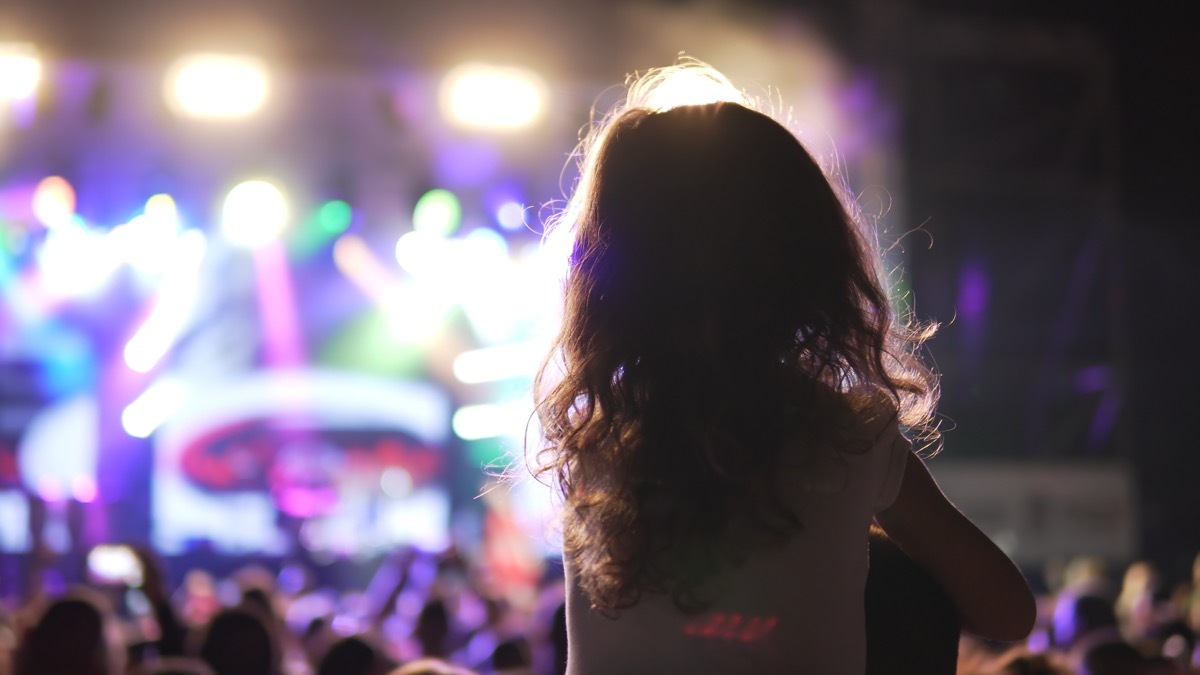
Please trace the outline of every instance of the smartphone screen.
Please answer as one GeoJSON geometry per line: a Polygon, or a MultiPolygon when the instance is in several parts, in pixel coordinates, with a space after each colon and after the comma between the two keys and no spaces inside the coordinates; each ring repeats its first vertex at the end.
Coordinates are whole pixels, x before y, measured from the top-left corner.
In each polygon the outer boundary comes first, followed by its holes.
{"type": "Polygon", "coordinates": [[[143,580],[143,572],[140,562],[134,552],[128,546],[110,545],[101,545],[96,547],[88,554],[87,565],[89,575],[94,582],[102,584],[118,584],[133,588],[141,587],[143,580]]]}

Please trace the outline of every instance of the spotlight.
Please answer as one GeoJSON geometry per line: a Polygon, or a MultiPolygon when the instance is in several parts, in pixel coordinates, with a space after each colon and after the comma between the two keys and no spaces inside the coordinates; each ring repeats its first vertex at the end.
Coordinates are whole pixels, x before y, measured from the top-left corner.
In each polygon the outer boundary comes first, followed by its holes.
{"type": "Polygon", "coordinates": [[[49,230],[68,225],[72,220],[75,213],[76,203],[76,194],[70,183],[60,176],[49,176],[40,181],[34,191],[32,201],[32,210],[36,219],[49,230]]]}
{"type": "Polygon", "coordinates": [[[276,239],[286,227],[288,216],[288,207],[284,196],[276,186],[267,181],[255,180],[240,183],[229,192],[224,202],[222,224],[222,232],[231,243],[248,248],[258,248],[276,239]]]}
{"type": "Polygon", "coordinates": [[[194,54],[182,57],[173,65],[168,74],[165,93],[168,103],[176,113],[183,116],[212,119],[227,119],[244,118],[258,111],[265,102],[269,87],[267,69],[262,61],[254,57],[230,55],[194,54]]]}
{"type": "Polygon", "coordinates": [[[0,101],[17,101],[29,99],[34,95],[41,76],[42,65],[35,48],[28,43],[0,43],[0,101]]]}
{"type": "Polygon", "coordinates": [[[746,96],[727,79],[718,73],[702,68],[683,67],[669,70],[665,76],[657,82],[646,103],[652,109],[662,111],[686,105],[697,105],[721,102],[747,103],[746,96]]]}
{"type": "Polygon", "coordinates": [[[427,192],[420,197],[414,206],[413,219],[413,231],[445,237],[453,233],[459,227],[462,217],[462,211],[460,201],[454,193],[443,189],[435,189],[427,192]]]}
{"type": "Polygon", "coordinates": [[[536,73],[522,68],[493,66],[468,62],[453,69],[444,77],[439,94],[440,105],[444,115],[457,124],[470,129],[498,131],[511,131],[532,126],[543,114],[546,85],[536,73]]]}
{"type": "Polygon", "coordinates": [[[498,223],[505,229],[510,231],[523,229],[526,225],[526,208],[521,202],[509,200],[501,204],[496,210],[495,216],[498,223]]]}

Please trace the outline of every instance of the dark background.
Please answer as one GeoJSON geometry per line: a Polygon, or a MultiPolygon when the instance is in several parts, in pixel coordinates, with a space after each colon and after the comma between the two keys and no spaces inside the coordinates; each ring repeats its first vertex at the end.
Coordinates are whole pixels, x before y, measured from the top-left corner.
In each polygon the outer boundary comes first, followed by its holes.
{"type": "MultiPolygon", "coordinates": [[[[752,11],[802,14],[819,25],[851,60],[878,74],[900,109],[906,219],[932,236],[933,247],[905,240],[917,315],[944,323],[930,350],[945,374],[943,412],[948,419],[947,451],[966,458],[1125,461],[1134,468],[1139,496],[1141,551],[1180,577],[1200,547],[1200,449],[1191,421],[1197,416],[1198,334],[1197,203],[1200,101],[1200,51],[1183,3],[1168,11],[1158,3],[1000,2],[793,2],[760,0],[752,11]],[[964,309],[964,293],[984,294],[989,311],[974,318],[964,309]]],[[[606,18],[616,3],[325,2],[52,2],[5,0],[0,18],[25,27],[44,50],[80,57],[156,57],[190,38],[168,27],[184,25],[234,43],[253,38],[263,25],[290,39],[270,44],[283,61],[370,69],[399,58],[436,65],[452,53],[445,35],[487,49],[488,39],[478,26],[517,26],[538,31],[541,50],[560,55],[559,69],[610,80],[625,46],[606,18]]],[[[689,2],[656,3],[684,9],[689,2]]]]}

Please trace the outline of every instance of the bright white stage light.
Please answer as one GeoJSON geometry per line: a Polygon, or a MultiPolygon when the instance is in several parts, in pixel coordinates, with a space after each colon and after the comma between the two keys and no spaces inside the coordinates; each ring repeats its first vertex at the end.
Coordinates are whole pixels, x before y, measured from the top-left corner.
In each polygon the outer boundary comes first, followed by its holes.
{"type": "Polygon", "coordinates": [[[462,352],[454,360],[452,366],[453,373],[460,382],[467,384],[476,384],[522,377],[532,377],[536,371],[547,350],[547,346],[539,342],[522,343],[483,348],[462,352]]]}
{"type": "Polygon", "coordinates": [[[180,380],[163,378],[153,383],[136,399],[124,409],[121,418],[123,428],[129,435],[138,438],[147,438],[174,413],[181,409],[186,400],[186,389],[180,380]]]}
{"type": "Polygon", "coordinates": [[[36,254],[42,287],[52,296],[60,298],[77,298],[91,296],[102,289],[120,262],[102,232],[90,228],[81,221],[76,220],[50,230],[36,254]]]}
{"type": "Polygon", "coordinates": [[[42,66],[36,50],[32,45],[24,43],[0,43],[0,101],[17,101],[29,99],[34,95],[41,76],[42,66]]]}
{"type": "Polygon", "coordinates": [[[285,229],[289,213],[285,198],[277,187],[266,181],[255,180],[241,183],[234,187],[226,197],[223,209],[222,230],[226,238],[233,244],[248,248],[258,248],[276,239],[285,229]]]}
{"type": "Polygon", "coordinates": [[[261,60],[247,56],[204,54],[191,54],[177,60],[168,73],[165,92],[168,103],[174,111],[183,116],[213,119],[230,119],[246,117],[258,111],[266,100],[269,86],[267,69],[261,60]]]}
{"type": "Polygon", "coordinates": [[[172,252],[182,230],[174,200],[167,194],[157,194],[148,200],[143,213],[133,218],[130,222],[116,227],[110,233],[110,237],[125,261],[149,277],[155,277],[167,271],[172,263],[172,252]]]}
{"type": "Polygon", "coordinates": [[[648,86],[652,87],[646,101],[646,105],[653,110],[663,111],[686,105],[699,105],[720,102],[732,102],[745,104],[747,100],[745,94],[718,72],[709,68],[690,66],[682,66],[665,69],[659,78],[651,80],[648,86]]]}
{"type": "Polygon", "coordinates": [[[161,284],[152,312],[126,345],[123,354],[126,364],[136,372],[148,372],[154,368],[171,347],[181,332],[185,329],[194,309],[196,299],[199,291],[200,271],[207,245],[203,232],[196,230],[188,230],[175,241],[175,250],[168,256],[169,262],[166,275],[161,284]]]}
{"type": "Polygon", "coordinates": [[[75,191],[69,182],[60,176],[48,176],[40,181],[34,191],[31,206],[35,218],[46,228],[51,229],[68,225],[75,214],[76,202],[75,191]]]}
{"type": "Polygon", "coordinates": [[[497,437],[524,438],[527,424],[533,412],[533,403],[527,399],[502,403],[469,405],[461,407],[453,414],[451,423],[454,433],[463,440],[478,440],[497,437]]]}
{"type": "Polygon", "coordinates": [[[453,69],[443,79],[439,94],[439,101],[444,115],[457,124],[472,129],[499,131],[509,131],[528,127],[537,122],[543,113],[547,89],[543,80],[536,73],[522,68],[494,66],[468,62],[453,69]]]}

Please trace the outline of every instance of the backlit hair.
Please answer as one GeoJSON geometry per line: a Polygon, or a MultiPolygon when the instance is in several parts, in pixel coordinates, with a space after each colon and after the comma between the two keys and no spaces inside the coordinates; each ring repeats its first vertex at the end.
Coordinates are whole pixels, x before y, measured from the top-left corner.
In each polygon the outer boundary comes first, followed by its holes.
{"type": "Polygon", "coordinates": [[[802,516],[785,507],[774,470],[785,448],[836,444],[840,433],[869,411],[893,415],[914,434],[936,439],[931,417],[937,394],[936,377],[913,354],[934,328],[899,324],[890,310],[876,239],[795,136],[705,64],[691,62],[650,72],[629,82],[627,101],[597,124],[581,146],[581,175],[554,228],[567,228],[572,238],[562,324],[550,356],[535,382],[536,412],[544,434],[533,472],[552,478],[563,499],[564,550],[594,606],[608,611],[633,605],[647,591],[668,593],[681,609],[704,607],[704,583],[737,561],[745,542],[730,540],[730,524],[751,517],[768,540],[785,538],[803,527],[802,516]]]}

